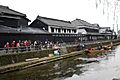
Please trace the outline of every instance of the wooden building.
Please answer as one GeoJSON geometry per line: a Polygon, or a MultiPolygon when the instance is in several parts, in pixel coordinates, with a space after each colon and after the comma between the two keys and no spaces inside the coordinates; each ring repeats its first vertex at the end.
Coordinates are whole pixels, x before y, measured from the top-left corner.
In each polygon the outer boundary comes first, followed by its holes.
{"type": "Polygon", "coordinates": [[[37,17],[29,26],[29,27],[36,28],[46,31],[50,34],[52,34],[53,40],[53,41],[64,42],[75,42],[73,41],[78,40],[79,36],[82,36],[79,34],[78,36],[77,32],[77,28],[73,26],[72,25],[70,21],[59,20],[57,19],[50,18],[38,16],[37,17]]]}
{"type": "Polygon", "coordinates": [[[77,34],[77,28],[72,26],[70,21],[67,21],[55,19],[45,17],[37,16],[37,17],[30,25],[30,27],[38,28],[49,32],[50,33],[56,33],[69,34],[77,34]]]}
{"type": "Polygon", "coordinates": [[[104,29],[102,28],[97,24],[91,24],[83,20],[79,19],[77,19],[71,22],[69,21],[60,20],[51,18],[44,17],[38,16],[37,17],[29,26],[28,23],[30,21],[25,14],[18,12],[9,8],[10,7],[0,5],[0,40],[0,47],[4,47],[5,44],[8,40],[11,43],[14,39],[15,41],[22,40],[31,40],[32,42],[36,40],[40,41],[44,43],[46,40],[54,42],[67,42],[65,43],[82,41],[80,42],[84,41],[101,40],[108,39],[112,39],[114,38],[112,32],[106,28],[104,29]],[[105,33],[104,31],[105,30],[105,33]]]}
{"type": "Polygon", "coordinates": [[[28,22],[30,21],[27,17],[26,19],[26,15],[24,14],[11,9],[7,6],[4,6],[0,5],[0,25],[8,26],[14,28],[22,27],[20,28],[28,26],[28,22]]]}
{"type": "Polygon", "coordinates": [[[109,40],[110,39],[115,39],[116,37],[115,38],[116,34],[112,29],[111,31],[110,27],[100,27],[99,32],[100,34],[104,34],[105,35],[104,38],[109,40]]]}
{"type": "Polygon", "coordinates": [[[84,36],[80,38],[82,42],[84,40],[85,41],[89,41],[98,40],[111,39],[112,39],[111,35],[112,37],[112,31],[111,33],[109,29],[109,32],[107,32],[101,33],[101,29],[103,29],[97,24],[92,24],[80,19],[75,19],[77,20],[73,20],[71,23],[72,25],[77,27],[78,28],[77,31],[78,35],[79,33],[84,35],[84,36]]]}

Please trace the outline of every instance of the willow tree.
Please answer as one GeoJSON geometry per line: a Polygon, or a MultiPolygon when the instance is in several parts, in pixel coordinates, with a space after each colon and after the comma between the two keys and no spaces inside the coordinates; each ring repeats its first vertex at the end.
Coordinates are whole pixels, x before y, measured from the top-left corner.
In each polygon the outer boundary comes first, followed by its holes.
{"type": "Polygon", "coordinates": [[[120,2],[119,4],[120,0],[95,0],[96,4],[95,2],[96,8],[97,9],[102,6],[102,12],[104,16],[106,13],[108,21],[110,17],[111,19],[112,17],[113,23],[112,22],[113,25],[113,30],[115,26],[116,28],[117,26],[117,32],[118,30],[118,26],[119,22],[118,24],[119,19],[120,15],[119,17],[120,13],[120,2]]]}

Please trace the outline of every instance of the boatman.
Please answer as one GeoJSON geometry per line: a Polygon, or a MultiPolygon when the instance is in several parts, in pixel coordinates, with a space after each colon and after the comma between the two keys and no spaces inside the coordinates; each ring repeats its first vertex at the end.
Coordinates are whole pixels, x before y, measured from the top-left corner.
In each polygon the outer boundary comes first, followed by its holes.
{"type": "Polygon", "coordinates": [[[98,50],[100,50],[104,47],[102,47],[102,43],[98,42],[98,50]]]}

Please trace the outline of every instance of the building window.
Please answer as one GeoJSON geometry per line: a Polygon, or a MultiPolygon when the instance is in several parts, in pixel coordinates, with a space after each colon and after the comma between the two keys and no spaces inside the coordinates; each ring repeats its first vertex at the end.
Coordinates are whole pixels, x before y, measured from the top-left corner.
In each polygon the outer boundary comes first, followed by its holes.
{"type": "Polygon", "coordinates": [[[54,32],[54,28],[51,27],[51,32],[54,32]]]}
{"type": "Polygon", "coordinates": [[[60,33],[60,28],[58,28],[58,32],[60,33]]]}
{"type": "Polygon", "coordinates": [[[66,29],[64,29],[64,33],[66,33],[66,29]]]}
{"type": "Polygon", "coordinates": [[[76,30],[73,30],[74,33],[76,33],[76,30]]]}
{"type": "Polygon", "coordinates": [[[70,33],[70,29],[66,30],[69,32],[67,33],[70,33]]]}

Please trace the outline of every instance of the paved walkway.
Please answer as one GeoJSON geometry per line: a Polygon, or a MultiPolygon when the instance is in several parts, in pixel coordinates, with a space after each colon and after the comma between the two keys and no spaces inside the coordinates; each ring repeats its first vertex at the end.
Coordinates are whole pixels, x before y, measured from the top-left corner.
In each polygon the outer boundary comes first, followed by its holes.
{"type": "MultiPolygon", "coordinates": [[[[6,49],[0,50],[0,56],[4,55],[17,54],[25,53],[39,51],[43,50],[47,50],[49,49],[42,48],[41,50],[37,50],[31,49],[31,51],[27,51],[19,52],[10,52],[6,53],[5,50],[6,49]]],[[[98,41],[93,41],[81,42],[82,43],[86,44],[84,45],[94,44],[100,42],[102,43],[105,42],[115,41],[113,40],[100,40],[98,41]]],[[[79,45],[77,44],[66,44],[64,43],[60,46],[63,47],[69,47],[79,45]]]]}

